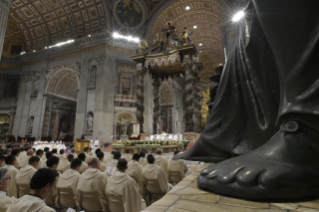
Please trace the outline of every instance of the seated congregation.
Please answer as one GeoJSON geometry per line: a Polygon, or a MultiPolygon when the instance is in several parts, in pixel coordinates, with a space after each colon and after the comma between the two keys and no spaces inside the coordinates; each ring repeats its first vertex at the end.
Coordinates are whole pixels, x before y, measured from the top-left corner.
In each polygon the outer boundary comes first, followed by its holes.
{"type": "Polygon", "coordinates": [[[31,149],[26,149],[22,151],[19,149],[12,150],[11,154],[5,156],[0,154],[0,164],[4,163],[6,165],[0,168],[0,212],[37,212],[66,211],[69,207],[74,210],[120,212],[139,212],[152,203],[156,198],[160,198],[168,192],[173,186],[184,178],[187,171],[187,167],[183,160],[169,160],[162,156],[162,151],[158,149],[155,156],[151,153],[146,156],[145,152],[136,153],[132,156],[128,148],[123,155],[114,151],[110,154],[106,154],[97,148],[94,154],[90,153],[90,148],[85,148],[84,152],[77,154],[74,148],[71,148],[67,155],[63,148],[58,152],[54,148],[51,152],[47,147],[43,150],[40,149],[35,152],[31,149]]]}

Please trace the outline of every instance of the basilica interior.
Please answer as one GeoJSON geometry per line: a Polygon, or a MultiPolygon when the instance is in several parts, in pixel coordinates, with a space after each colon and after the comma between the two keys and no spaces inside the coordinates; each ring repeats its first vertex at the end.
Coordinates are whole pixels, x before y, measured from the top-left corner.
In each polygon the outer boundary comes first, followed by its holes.
{"type": "Polygon", "coordinates": [[[165,132],[171,134],[194,133],[188,135],[190,140],[195,138],[197,134],[201,132],[207,121],[211,100],[218,83],[210,79],[225,62],[225,56],[234,36],[235,28],[230,22],[233,14],[246,6],[247,0],[77,0],[45,0],[41,1],[21,0],[1,0],[0,50],[1,54],[0,73],[0,134],[2,138],[18,139],[18,137],[27,137],[33,140],[54,140],[73,141],[83,135],[87,138],[102,139],[106,142],[111,142],[132,134],[132,125],[136,123],[140,124],[140,134],[150,135],[165,132]],[[123,127],[127,121],[129,127],[123,127]]]}

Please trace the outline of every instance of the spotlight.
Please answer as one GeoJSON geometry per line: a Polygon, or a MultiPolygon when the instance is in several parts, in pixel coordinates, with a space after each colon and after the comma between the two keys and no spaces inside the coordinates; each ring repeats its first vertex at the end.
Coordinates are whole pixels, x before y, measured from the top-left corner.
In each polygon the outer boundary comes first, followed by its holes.
{"type": "Polygon", "coordinates": [[[49,48],[59,47],[60,46],[68,44],[74,42],[74,40],[66,40],[68,41],[58,43],[52,46],[49,46],[49,48]]]}
{"type": "Polygon", "coordinates": [[[25,51],[24,51],[19,54],[22,55],[26,53],[25,51]]]}
{"type": "Polygon", "coordinates": [[[186,6],[185,8],[186,10],[190,10],[190,6],[186,6]]]}
{"type": "Polygon", "coordinates": [[[196,25],[192,27],[195,29],[198,27],[196,25]]]}
{"type": "Polygon", "coordinates": [[[234,15],[232,20],[233,22],[237,22],[242,19],[245,15],[244,11],[241,11],[239,12],[234,15]]]}
{"type": "Polygon", "coordinates": [[[46,45],[45,48],[46,49],[47,49],[46,45]]]}
{"type": "Polygon", "coordinates": [[[202,46],[202,43],[199,43],[199,46],[202,46]]]}
{"type": "Polygon", "coordinates": [[[113,38],[116,39],[124,39],[131,42],[131,41],[134,42],[139,43],[140,41],[140,39],[136,37],[130,36],[132,35],[128,36],[125,36],[120,34],[116,32],[115,31],[112,35],[113,38]]]}
{"type": "Polygon", "coordinates": [[[91,37],[90,33],[88,36],[89,37],[91,37]]]}

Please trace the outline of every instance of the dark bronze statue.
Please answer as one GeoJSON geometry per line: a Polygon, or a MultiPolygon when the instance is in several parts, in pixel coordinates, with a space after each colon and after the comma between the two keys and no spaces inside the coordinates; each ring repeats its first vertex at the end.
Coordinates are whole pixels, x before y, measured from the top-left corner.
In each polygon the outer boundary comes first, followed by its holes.
{"type": "Polygon", "coordinates": [[[315,197],[319,196],[319,52],[319,1],[313,0],[306,1],[302,0],[281,1],[275,0],[252,0],[251,4],[246,9],[246,17],[239,22],[239,28],[234,46],[227,59],[221,79],[214,106],[207,125],[200,138],[190,150],[178,154],[175,158],[183,158],[189,160],[200,160],[210,162],[221,162],[203,170],[198,180],[198,187],[225,195],[258,200],[278,199],[283,200],[297,200],[315,197]],[[229,158],[233,155],[241,155],[236,157],[229,158]],[[250,33],[245,33],[248,28],[250,33]]]}

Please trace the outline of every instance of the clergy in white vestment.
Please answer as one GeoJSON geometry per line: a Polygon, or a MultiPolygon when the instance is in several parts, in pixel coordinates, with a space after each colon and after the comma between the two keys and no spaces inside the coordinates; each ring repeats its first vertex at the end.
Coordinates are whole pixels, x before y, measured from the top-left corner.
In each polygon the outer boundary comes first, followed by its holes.
{"type": "Polygon", "coordinates": [[[58,150],[55,148],[53,149],[52,150],[53,156],[55,156],[59,158],[61,156],[58,154],[58,150]]]}
{"type": "Polygon", "coordinates": [[[16,161],[15,165],[14,165],[16,169],[19,169],[19,156],[21,151],[18,147],[17,149],[13,149],[11,152],[11,155],[14,155],[16,157],[16,161]]]}
{"type": "Polygon", "coordinates": [[[156,164],[161,167],[162,167],[165,172],[168,173],[167,168],[168,162],[166,158],[162,156],[162,151],[161,149],[157,149],[156,152],[155,160],[155,164],[156,164]]]}
{"type": "Polygon", "coordinates": [[[168,183],[167,175],[163,169],[163,168],[155,164],[155,159],[153,155],[151,154],[150,153],[147,157],[147,159],[149,164],[144,167],[142,172],[143,180],[144,184],[147,180],[156,180],[158,181],[161,192],[166,193],[170,190],[170,187],[168,183]]]}
{"type": "Polygon", "coordinates": [[[8,208],[7,212],[56,212],[54,209],[46,205],[44,201],[49,195],[54,188],[54,186],[56,183],[56,178],[58,174],[56,170],[47,168],[40,169],[34,174],[30,183],[30,187],[31,189],[30,193],[14,201],[12,205],[8,208]]]}
{"type": "Polygon", "coordinates": [[[74,147],[71,148],[71,153],[74,157],[75,158],[73,159],[78,158],[78,154],[76,152],[76,148],[74,147]]]}
{"type": "Polygon", "coordinates": [[[78,156],[79,159],[83,161],[82,162],[79,172],[80,173],[82,174],[84,172],[88,169],[88,165],[85,161],[86,157],[85,153],[80,153],[78,156]]]}
{"type": "Polygon", "coordinates": [[[25,185],[29,185],[31,180],[33,176],[37,170],[38,169],[36,169],[40,160],[39,157],[35,156],[31,156],[29,160],[27,165],[19,170],[19,171],[16,176],[15,180],[17,185],[23,184],[25,185]]]}
{"type": "Polygon", "coordinates": [[[46,159],[46,153],[50,151],[50,148],[49,147],[45,147],[44,149],[44,153],[42,157],[42,159],[46,161],[47,157],[46,159]]]}
{"type": "Polygon", "coordinates": [[[5,157],[6,156],[0,153],[0,164],[6,163],[4,161],[5,157]]]}
{"type": "Polygon", "coordinates": [[[99,194],[99,199],[101,206],[105,212],[107,208],[107,202],[105,190],[107,183],[108,176],[104,173],[99,170],[100,163],[98,158],[96,157],[89,157],[88,162],[89,168],[83,173],[82,173],[78,183],[77,192],[77,197],[80,203],[82,201],[80,197],[81,197],[81,192],[86,192],[97,191],[99,194]]]}
{"type": "Polygon", "coordinates": [[[70,167],[70,163],[68,159],[64,154],[65,150],[64,149],[60,149],[60,153],[59,158],[60,158],[59,165],[57,169],[58,172],[63,173],[64,171],[65,170],[69,168],[70,167]]]}
{"type": "Polygon", "coordinates": [[[85,147],[83,151],[83,153],[84,153],[86,157],[85,162],[88,163],[88,159],[90,156],[90,147],[85,147]]]}
{"type": "Polygon", "coordinates": [[[58,182],[59,178],[59,177],[61,174],[57,171],[57,167],[58,169],[60,159],[59,158],[55,156],[52,156],[48,158],[46,162],[48,168],[50,168],[56,170],[58,174],[58,176],[56,176],[56,182],[53,187],[52,191],[46,200],[48,201],[52,200],[53,197],[53,202],[55,202],[57,197],[57,192],[56,183],[58,182]]]}
{"type": "Polygon", "coordinates": [[[22,157],[19,161],[19,167],[20,169],[24,167],[28,164],[29,159],[34,155],[34,153],[32,149],[29,149],[26,154],[26,156],[22,157]]]}
{"type": "MultiPolygon", "coordinates": [[[[81,175],[79,172],[82,162],[80,159],[76,158],[71,163],[71,164],[70,168],[65,171],[62,175],[60,175],[57,185],[57,188],[71,188],[73,192],[74,198],[75,196],[75,201],[79,208],[79,203],[76,197],[76,191],[78,184],[79,179],[81,175]]],[[[69,154],[72,156],[74,155],[69,154]]]]}
{"type": "Polygon", "coordinates": [[[104,160],[103,161],[105,165],[106,163],[106,165],[111,161],[112,161],[114,157],[114,152],[116,151],[112,151],[112,153],[110,154],[105,154],[104,156],[104,160]]]}
{"type": "Polygon", "coordinates": [[[15,199],[6,195],[6,190],[7,192],[8,185],[10,181],[9,171],[7,168],[3,167],[1,167],[0,170],[0,212],[4,212],[9,208],[7,207],[11,206],[15,199]]]}
{"type": "Polygon", "coordinates": [[[132,159],[132,155],[129,153],[131,152],[130,149],[125,149],[125,154],[124,154],[120,157],[126,159],[127,162],[129,163],[132,159]]]}
{"type": "Polygon", "coordinates": [[[113,155],[113,160],[109,162],[106,166],[106,173],[109,177],[110,176],[115,173],[116,169],[117,170],[116,166],[117,167],[118,160],[121,159],[121,153],[117,152],[114,152],[113,155]]]}
{"type": "Polygon", "coordinates": [[[145,157],[145,153],[146,152],[142,151],[140,153],[140,158],[139,162],[144,168],[147,164],[148,166],[148,162],[146,158],[145,157]]]}
{"type": "MultiPolygon", "coordinates": [[[[170,181],[171,177],[171,172],[178,172],[183,180],[183,177],[184,179],[186,172],[187,174],[188,169],[184,161],[185,160],[179,159],[175,160],[171,159],[168,162],[168,178],[170,181]]],[[[174,154],[175,155],[179,153],[179,151],[175,151],[174,154]]]]}
{"type": "Polygon", "coordinates": [[[126,172],[127,174],[135,180],[138,186],[140,194],[141,194],[143,197],[145,192],[144,189],[143,178],[142,176],[143,166],[139,164],[140,156],[140,155],[136,153],[133,156],[132,161],[128,163],[128,168],[126,172]]]}
{"type": "Polygon", "coordinates": [[[43,158],[44,152],[42,149],[38,149],[36,152],[36,156],[39,157],[40,161],[39,161],[37,169],[44,168],[46,167],[46,162],[43,158]]]}
{"type": "Polygon", "coordinates": [[[125,172],[128,167],[127,168],[127,163],[126,159],[119,159],[117,167],[117,171],[110,177],[109,178],[106,187],[106,192],[109,204],[109,208],[112,209],[112,204],[116,204],[116,201],[115,203],[111,201],[112,197],[112,195],[120,196],[122,197],[122,201],[125,212],[139,212],[143,209],[142,206],[142,198],[139,192],[138,186],[137,185],[134,179],[133,179],[127,174],[125,172]]]}
{"type": "Polygon", "coordinates": [[[103,152],[99,152],[98,154],[97,152],[97,158],[99,158],[100,164],[100,170],[101,172],[105,172],[106,170],[106,166],[103,161],[104,159],[104,153],[103,152]]]}
{"type": "Polygon", "coordinates": [[[15,178],[19,170],[15,168],[16,158],[14,155],[10,155],[5,158],[5,161],[6,165],[5,168],[6,168],[10,171],[9,172],[8,174],[11,180],[10,181],[8,185],[7,194],[7,196],[12,197],[18,198],[18,189],[17,185],[15,181],[15,178]]]}

